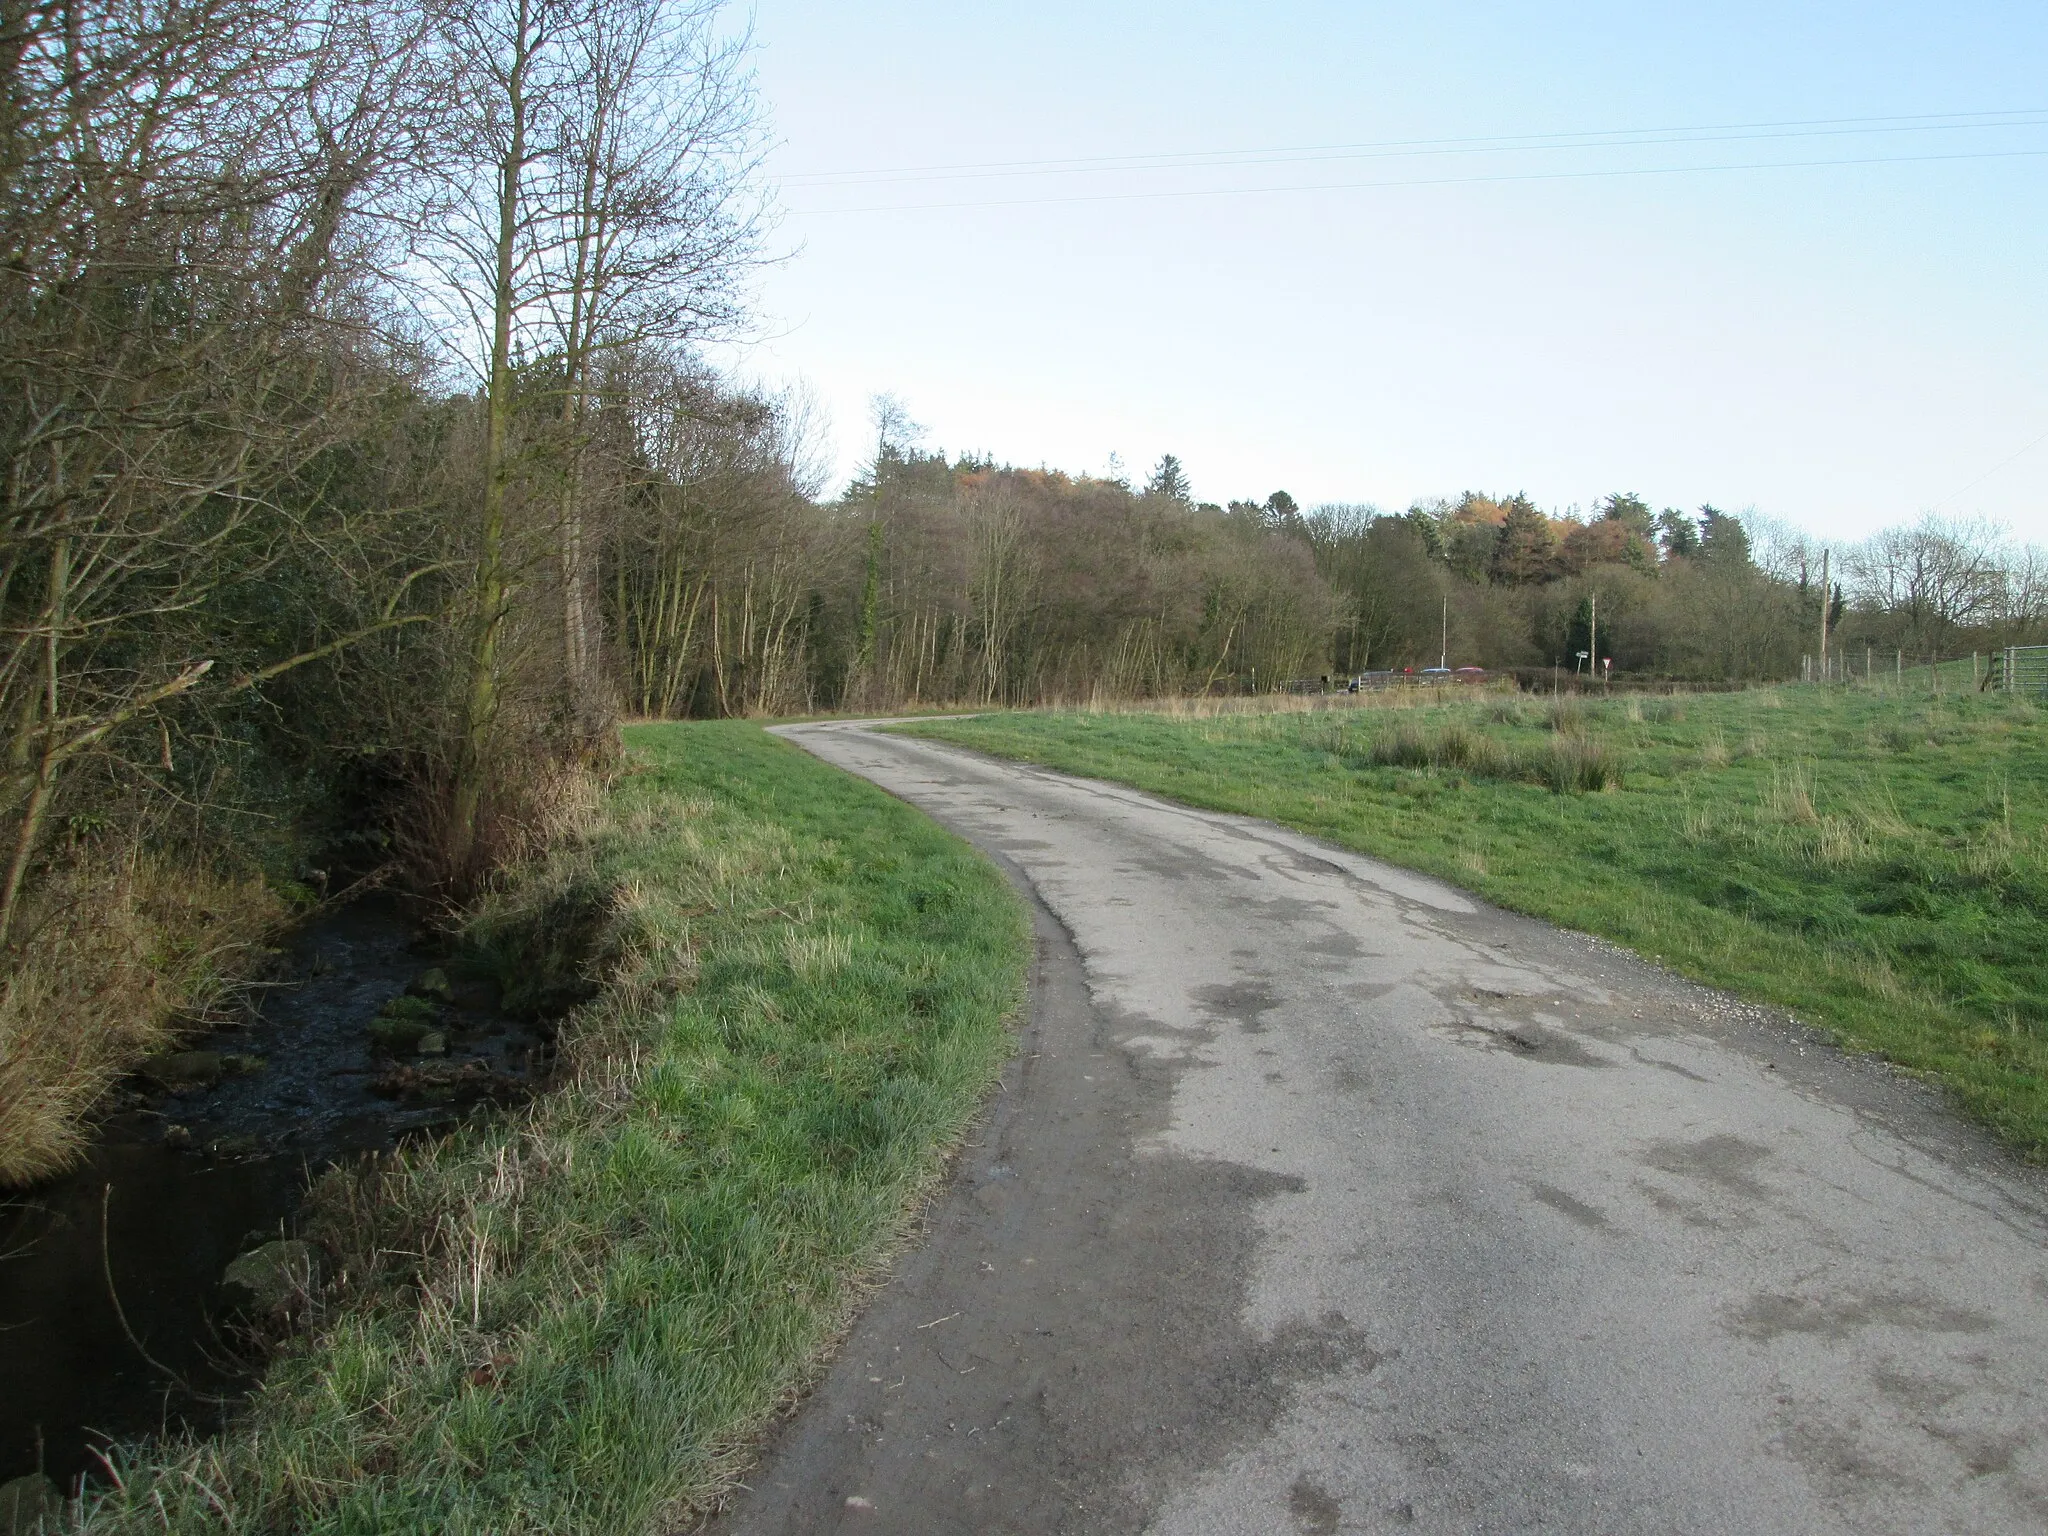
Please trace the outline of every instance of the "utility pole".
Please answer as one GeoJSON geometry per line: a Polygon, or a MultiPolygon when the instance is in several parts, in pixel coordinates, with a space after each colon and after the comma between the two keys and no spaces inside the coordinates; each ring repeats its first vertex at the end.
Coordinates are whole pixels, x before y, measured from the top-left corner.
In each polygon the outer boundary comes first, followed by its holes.
{"type": "Polygon", "coordinates": [[[1821,581],[1820,638],[1820,661],[1821,681],[1826,682],[1829,678],[1828,648],[1830,595],[1829,550],[1824,547],[1823,551],[1821,581]]]}
{"type": "Polygon", "coordinates": [[[1597,641],[1597,591],[1591,594],[1589,616],[1589,670],[1596,672],[1600,669],[1600,659],[1597,641]]]}
{"type": "Polygon", "coordinates": [[[1448,594],[1443,597],[1442,608],[1442,625],[1440,639],[1440,671],[1448,671],[1447,661],[1448,649],[1447,641],[1448,631],[1448,594]]]}

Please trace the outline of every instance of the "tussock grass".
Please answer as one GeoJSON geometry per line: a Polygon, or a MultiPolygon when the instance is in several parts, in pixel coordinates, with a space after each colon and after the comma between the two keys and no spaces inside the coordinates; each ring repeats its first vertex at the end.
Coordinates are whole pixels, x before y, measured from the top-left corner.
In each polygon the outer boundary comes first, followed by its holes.
{"type": "Polygon", "coordinates": [[[582,921],[607,985],[564,1026],[562,1082],[532,1106],[355,1176],[333,1174],[319,1193],[320,1231],[347,1276],[314,1336],[282,1357],[233,1434],[132,1457],[87,1519],[93,1532],[437,1532],[613,1536],[678,1527],[733,1478],[751,1434],[805,1383],[1008,1055],[1007,1016],[1020,1004],[1027,935],[1020,908],[994,868],[903,804],[740,722],[638,727],[627,736],[632,768],[580,837],[498,897],[470,934],[483,964],[559,967],[571,951],[522,948],[535,931],[582,921]]]}
{"type": "Polygon", "coordinates": [[[1537,756],[1536,779],[1559,794],[1597,792],[1621,787],[1622,775],[1617,755],[1605,741],[1585,736],[1560,737],[1537,756]]]}
{"type": "Polygon", "coordinates": [[[1912,696],[1886,690],[1793,687],[1659,700],[1431,700],[1389,719],[1250,715],[1193,722],[1166,717],[1017,714],[911,728],[919,733],[1159,792],[1196,804],[1274,818],[1380,857],[1438,874],[1501,904],[1605,936],[1712,984],[1791,1010],[1841,1039],[1947,1083],[1961,1103],[2029,1156],[2048,1161],[2048,718],[2030,702],[1998,695],[1912,696]],[[1548,750],[1554,777],[1530,768],[1548,750]]]}
{"type": "Polygon", "coordinates": [[[1561,735],[1584,735],[1592,718],[1593,707],[1579,697],[1565,697],[1554,701],[1547,707],[1546,722],[1550,730],[1561,735]]]}
{"type": "Polygon", "coordinates": [[[286,902],[258,878],[235,878],[189,862],[139,856],[106,861],[82,855],[42,884],[22,941],[0,977],[0,1187],[26,1184],[64,1170],[85,1151],[93,1108],[116,1080],[143,1058],[174,1043],[178,1026],[204,1013],[260,959],[260,943],[287,915],[286,902]]]}
{"type": "Polygon", "coordinates": [[[1686,702],[1682,697],[1673,696],[1667,698],[1645,700],[1641,706],[1642,712],[1640,718],[1648,723],[1664,725],[1683,724],[1688,716],[1686,702]]]}
{"type": "Polygon", "coordinates": [[[1427,726],[1405,721],[1375,735],[1354,760],[1369,765],[1456,772],[1479,778],[1540,784],[1558,793],[1596,792],[1619,786],[1622,774],[1617,756],[1606,743],[1574,731],[1529,746],[1510,744],[1457,723],[1427,726]]]}

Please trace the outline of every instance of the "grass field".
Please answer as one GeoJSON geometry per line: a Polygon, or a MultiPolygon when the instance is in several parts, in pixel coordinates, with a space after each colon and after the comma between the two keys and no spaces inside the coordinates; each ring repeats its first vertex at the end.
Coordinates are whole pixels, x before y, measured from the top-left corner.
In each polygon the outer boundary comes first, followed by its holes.
{"type": "Polygon", "coordinates": [[[1493,695],[1441,701],[1404,695],[1318,711],[1010,714],[909,726],[916,733],[1088,776],[1113,779],[1201,806],[1269,817],[1349,847],[1446,878],[1499,904],[1612,939],[1698,979],[1791,1010],[1850,1044],[1942,1080],[1963,1105],[2032,1159],[2048,1158],[2048,713],[2023,700],[1956,689],[1937,697],[1922,689],[1784,687],[1733,694],[1591,701],[1493,695]]]}
{"type": "Polygon", "coordinates": [[[88,1516],[91,1531],[609,1535],[670,1529],[733,1474],[735,1450],[805,1381],[999,1071],[1022,992],[1027,933],[1021,908],[992,866],[903,804],[743,723],[637,727],[627,736],[633,771],[595,814],[587,835],[509,893],[472,933],[478,964],[533,964],[561,934],[594,929],[612,985],[564,1026],[569,1081],[524,1113],[502,1117],[368,1177],[333,1178],[319,1196],[325,1231],[352,1278],[312,1336],[280,1357],[239,1430],[220,1440],[143,1453],[88,1516]]]}

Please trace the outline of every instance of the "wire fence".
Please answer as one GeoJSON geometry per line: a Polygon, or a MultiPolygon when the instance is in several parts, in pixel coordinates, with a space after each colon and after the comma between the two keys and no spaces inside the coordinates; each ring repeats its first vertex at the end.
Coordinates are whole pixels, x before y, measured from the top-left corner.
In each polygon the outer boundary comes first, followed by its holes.
{"type": "Polygon", "coordinates": [[[1899,648],[1883,652],[1872,646],[1842,648],[1824,657],[1802,656],[1800,680],[1809,683],[1853,684],[1909,692],[2001,692],[2039,696],[2048,695],[2048,645],[2020,646],[1948,656],[1914,656],[1899,648]]]}

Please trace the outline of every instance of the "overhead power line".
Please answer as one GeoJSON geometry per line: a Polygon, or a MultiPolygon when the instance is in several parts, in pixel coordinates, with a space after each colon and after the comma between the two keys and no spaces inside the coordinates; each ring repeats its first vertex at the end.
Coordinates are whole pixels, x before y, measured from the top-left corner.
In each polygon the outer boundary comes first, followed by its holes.
{"type": "Polygon", "coordinates": [[[797,172],[779,178],[790,189],[911,182],[1186,169],[1359,159],[1627,148],[1675,144],[2048,127],[2048,107],[1979,112],[1852,118],[1790,120],[1558,132],[1540,134],[1370,141],[1347,143],[1144,153],[797,172]]]}
{"type": "Polygon", "coordinates": [[[2048,431],[2044,431],[2015,452],[2000,461],[1968,483],[1944,497],[1931,508],[1932,512],[1940,512],[1957,499],[1966,494],[2030,453],[2033,449],[2048,441],[2048,431]]]}
{"type": "Polygon", "coordinates": [[[965,201],[879,204],[832,208],[790,209],[791,214],[810,216],[980,209],[1050,205],[1151,201],[1227,196],[1241,196],[1601,179],[1716,173],[2041,158],[2048,155],[2048,147],[2010,150],[1646,167],[1613,167],[1589,170],[1497,173],[1465,176],[1171,189],[1106,193],[1075,193],[965,201]]]}

